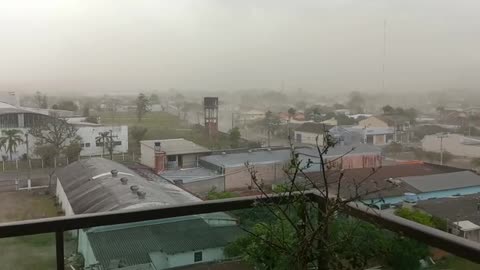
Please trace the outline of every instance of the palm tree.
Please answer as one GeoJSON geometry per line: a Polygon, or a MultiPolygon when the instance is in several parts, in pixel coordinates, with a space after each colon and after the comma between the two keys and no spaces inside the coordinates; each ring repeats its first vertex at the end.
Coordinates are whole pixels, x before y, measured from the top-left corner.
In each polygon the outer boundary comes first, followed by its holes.
{"type": "Polygon", "coordinates": [[[110,132],[108,131],[104,131],[106,132],[99,132],[99,136],[96,137],[96,143],[102,143],[102,156],[106,155],[105,154],[105,145],[108,141],[110,137],[109,138],[110,132]]]}
{"type": "Polygon", "coordinates": [[[4,148],[7,153],[9,154],[10,160],[12,160],[12,155],[15,151],[16,153],[17,146],[24,143],[23,136],[22,137],[23,133],[21,130],[13,129],[10,130],[2,130],[2,137],[0,137],[0,148],[4,148]]]}

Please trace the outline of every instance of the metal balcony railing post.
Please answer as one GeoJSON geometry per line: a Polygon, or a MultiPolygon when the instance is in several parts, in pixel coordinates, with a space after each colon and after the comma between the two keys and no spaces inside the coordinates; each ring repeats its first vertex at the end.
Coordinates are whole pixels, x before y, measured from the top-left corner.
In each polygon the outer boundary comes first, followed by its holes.
{"type": "Polygon", "coordinates": [[[64,259],[64,231],[62,230],[58,230],[55,232],[56,246],[56,260],[57,270],[64,270],[64,264],[65,266],[64,259]]]}

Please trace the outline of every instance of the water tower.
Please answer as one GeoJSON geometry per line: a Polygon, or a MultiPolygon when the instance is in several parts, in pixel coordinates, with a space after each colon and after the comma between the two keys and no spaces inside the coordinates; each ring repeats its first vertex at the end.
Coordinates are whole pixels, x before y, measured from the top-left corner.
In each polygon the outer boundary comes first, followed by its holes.
{"type": "Polygon", "coordinates": [[[204,125],[210,138],[215,136],[217,134],[218,130],[218,97],[204,97],[204,125]]]}

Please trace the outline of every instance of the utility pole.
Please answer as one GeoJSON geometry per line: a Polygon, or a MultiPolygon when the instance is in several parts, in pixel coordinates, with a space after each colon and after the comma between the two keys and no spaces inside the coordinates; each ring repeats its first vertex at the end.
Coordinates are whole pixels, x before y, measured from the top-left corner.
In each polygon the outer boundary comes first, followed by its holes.
{"type": "Polygon", "coordinates": [[[109,142],[110,146],[109,144],[109,149],[110,159],[113,160],[113,156],[114,142],[113,138],[118,138],[118,136],[113,136],[113,130],[110,130],[109,142]]]}
{"type": "Polygon", "coordinates": [[[28,178],[27,180],[29,184],[31,180],[31,165],[29,155],[29,135],[27,131],[25,134],[26,141],[25,139],[26,145],[26,159],[28,163],[28,178]]]}
{"type": "Polygon", "coordinates": [[[444,149],[443,148],[443,138],[449,137],[448,136],[448,135],[444,133],[437,135],[437,138],[441,139],[440,140],[440,165],[443,165],[443,153],[444,149]]]}

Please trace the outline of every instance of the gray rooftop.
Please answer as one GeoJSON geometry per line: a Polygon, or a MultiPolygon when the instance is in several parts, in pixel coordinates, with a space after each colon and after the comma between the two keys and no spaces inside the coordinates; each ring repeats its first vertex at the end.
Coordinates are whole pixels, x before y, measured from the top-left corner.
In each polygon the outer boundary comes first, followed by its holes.
{"type": "Polygon", "coordinates": [[[199,158],[204,161],[218,166],[233,167],[244,166],[245,163],[248,162],[253,165],[256,164],[268,164],[275,163],[284,162],[290,159],[291,152],[289,149],[275,150],[269,150],[264,149],[260,150],[254,150],[250,152],[234,153],[230,153],[206,156],[199,158]]]}
{"type": "Polygon", "coordinates": [[[165,182],[149,181],[123,165],[113,161],[102,158],[91,158],[72,163],[64,168],[58,170],[56,174],[63,188],[75,214],[102,212],[121,209],[186,203],[200,201],[200,199],[172,184],[165,182]],[[139,189],[146,192],[146,199],[141,199],[129,189],[133,185],[137,185],[139,189]],[[119,175],[113,178],[110,172],[114,169],[119,170],[119,175]],[[123,177],[128,178],[128,185],[123,185],[119,180],[123,177]]]}
{"type": "Polygon", "coordinates": [[[480,192],[475,194],[454,197],[433,199],[425,200],[417,202],[415,207],[421,209],[426,212],[432,215],[440,218],[447,219],[451,222],[458,221],[468,220],[480,226],[480,217],[478,208],[480,201],[480,192]]]}
{"type": "MultiPolygon", "coordinates": [[[[367,144],[359,144],[355,145],[337,145],[328,149],[328,150],[324,156],[327,158],[332,158],[341,156],[346,155],[377,154],[381,154],[381,149],[375,146],[367,144]]],[[[319,153],[317,149],[313,147],[308,148],[300,148],[295,151],[300,154],[300,156],[314,157],[319,158],[319,153]]]]}
{"type": "Polygon", "coordinates": [[[188,183],[198,181],[204,180],[212,178],[219,176],[216,172],[202,167],[196,167],[198,168],[193,168],[174,170],[167,170],[161,173],[160,176],[172,182],[175,180],[179,179],[183,180],[184,183],[188,183]]]}
{"type": "Polygon", "coordinates": [[[470,171],[461,171],[459,172],[455,172],[449,173],[428,175],[422,176],[415,176],[402,178],[403,181],[409,185],[422,192],[427,192],[462,188],[476,186],[480,186],[480,176],[470,171]]]}
{"type": "MultiPolygon", "coordinates": [[[[262,149],[257,149],[250,152],[232,153],[205,156],[200,159],[204,161],[218,166],[233,167],[243,166],[247,161],[251,164],[268,164],[285,162],[291,159],[291,150],[289,149],[274,150],[262,149]]],[[[365,154],[381,154],[381,149],[375,146],[364,144],[359,144],[352,146],[342,146],[338,145],[329,149],[324,158],[333,158],[348,154],[348,155],[365,154]]],[[[314,161],[319,158],[319,154],[317,148],[303,146],[295,149],[295,153],[298,153],[301,159],[306,159],[310,158],[314,161]]]]}
{"type": "Polygon", "coordinates": [[[161,142],[161,151],[164,151],[168,155],[188,154],[195,153],[207,153],[212,151],[209,149],[182,138],[176,139],[152,140],[144,140],[139,143],[153,149],[155,142],[161,142]]]}
{"type": "Polygon", "coordinates": [[[175,221],[163,222],[114,230],[104,231],[89,231],[87,235],[89,239],[96,258],[104,267],[108,267],[109,262],[114,259],[120,259],[128,266],[133,265],[151,263],[150,252],[162,252],[168,254],[174,254],[188,251],[219,247],[224,247],[236,239],[244,233],[237,225],[217,226],[212,226],[200,218],[187,218],[175,221]]]}

